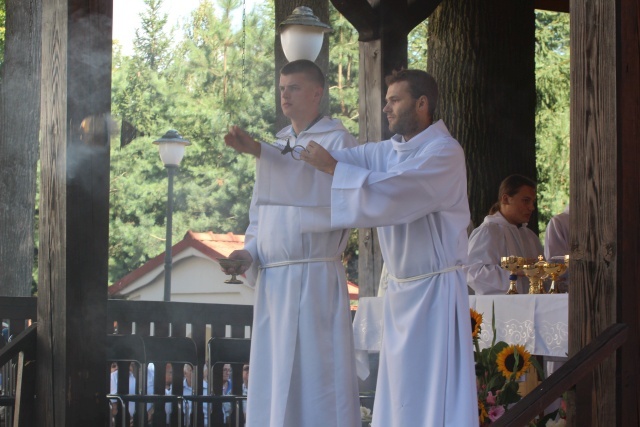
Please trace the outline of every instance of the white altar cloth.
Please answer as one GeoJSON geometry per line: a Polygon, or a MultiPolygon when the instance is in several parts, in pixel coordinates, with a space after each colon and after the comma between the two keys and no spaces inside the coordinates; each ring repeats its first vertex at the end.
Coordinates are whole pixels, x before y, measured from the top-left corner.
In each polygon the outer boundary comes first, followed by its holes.
{"type": "MultiPolygon", "coordinates": [[[[497,341],[523,345],[531,354],[550,357],[566,358],[568,353],[568,294],[553,294],[527,295],[469,295],[470,307],[484,316],[479,341],[480,348],[485,348],[491,345],[493,335],[491,327],[492,307],[495,307],[496,329],[497,341]]],[[[382,305],[382,297],[360,297],[353,325],[357,371],[360,378],[365,379],[369,374],[368,352],[380,352],[383,326],[382,305]]]]}

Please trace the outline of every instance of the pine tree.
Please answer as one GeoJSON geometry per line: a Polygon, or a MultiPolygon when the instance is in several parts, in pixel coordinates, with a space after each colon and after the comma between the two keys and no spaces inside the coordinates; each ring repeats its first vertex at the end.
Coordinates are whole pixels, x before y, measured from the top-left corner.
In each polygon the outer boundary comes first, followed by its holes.
{"type": "Polygon", "coordinates": [[[569,137],[570,107],[569,86],[570,80],[569,57],[569,14],[537,11],[536,16],[536,79],[537,97],[536,120],[536,144],[538,179],[537,193],[538,197],[539,223],[540,231],[545,230],[551,216],[560,213],[569,200],[569,137]]]}
{"type": "MultiPolygon", "coordinates": [[[[272,5],[261,6],[246,15],[246,21],[241,28],[234,28],[230,15],[239,7],[240,1],[221,0],[216,5],[204,0],[184,24],[177,44],[151,55],[152,37],[143,28],[154,29],[157,39],[164,33],[150,20],[137,34],[136,50],[132,58],[123,57],[116,52],[114,60],[113,90],[117,113],[131,119],[140,132],[147,134],[120,148],[115,143],[112,153],[110,280],[114,281],[164,251],[166,196],[166,174],[155,147],[151,142],[171,127],[191,141],[174,182],[173,241],[178,242],[188,230],[243,233],[248,225],[248,211],[254,179],[255,163],[253,158],[238,155],[224,145],[223,137],[231,123],[239,125],[261,139],[270,140],[274,118],[273,92],[273,48],[263,40],[273,38],[272,5]]],[[[150,8],[147,13],[161,23],[163,16],[150,8]]]]}

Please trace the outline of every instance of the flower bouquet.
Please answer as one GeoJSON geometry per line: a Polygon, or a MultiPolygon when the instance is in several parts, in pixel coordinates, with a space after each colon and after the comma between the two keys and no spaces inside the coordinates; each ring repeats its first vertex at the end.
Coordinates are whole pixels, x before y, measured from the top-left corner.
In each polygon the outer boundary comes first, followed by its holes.
{"type": "Polygon", "coordinates": [[[474,353],[479,421],[481,427],[488,426],[502,416],[508,409],[512,405],[519,401],[521,397],[518,391],[518,379],[529,370],[530,366],[534,366],[541,378],[543,378],[543,371],[537,360],[521,345],[510,345],[502,341],[496,342],[495,313],[492,314],[493,341],[490,347],[480,350],[478,343],[481,330],[483,315],[471,309],[471,315],[472,337],[474,345],[474,353]]]}

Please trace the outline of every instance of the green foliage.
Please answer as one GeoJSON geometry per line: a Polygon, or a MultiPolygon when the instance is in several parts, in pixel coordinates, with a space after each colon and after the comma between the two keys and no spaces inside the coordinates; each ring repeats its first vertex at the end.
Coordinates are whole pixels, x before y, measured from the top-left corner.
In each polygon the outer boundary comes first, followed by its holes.
{"type": "Polygon", "coordinates": [[[428,20],[425,20],[413,29],[408,36],[408,68],[414,69],[427,70],[427,61],[428,57],[427,53],[428,35],[428,20]]]}
{"type": "Polygon", "coordinates": [[[537,100],[536,123],[536,150],[537,156],[539,228],[543,233],[551,217],[561,212],[569,200],[569,126],[570,116],[569,101],[570,72],[569,63],[569,14],[563,13],[536,11],[536,80],[537,100]]]}
{"type": "Polygon", "coordinates": [[[174,194],[172,240],[176,244],[188,230],[243,234],[248,224],[248,211],[254,179],[255,161],[249,156],[238,156],[224,145],[223,138],[230,124],[237,124],[261,139],[271,139],[275,114],[272,95],[274,68],[273,44],[263,42],[275,38],[272,22],[273,4],[267,3],[246,14],[244,26],[235,29],[230,14],[242,4],[239,0],[203,1],[182,26],[178,43],[171,44],[165,32],[167,17],[159,11],[163,0],[145,0],[147,8],[142,17],[142,27],[136,31],[133,57],[123,56],[119,45],[114,45],[112,107],[115,120],[129,123],[136,129],[138,137],[125,147],[113,140],[111,158],[111,196],[109,280],[113,282],[164,251],[165,247],[167,190],[167,173],[152,142],[169,129],[176,129],[191,142],[174,180],[174,194]]]}
{"type": "Polygon", "coordinates": [[[332,116],[338,118],[353,135],[357,137],[359,130],[358,118],[359,112],[359,77],[358,73],[359,55],[359,49],[358,34],[354,27],[330,4],[330,24],[333,30],[330,34],[330,63],[327,78],[330,89],[330,112],[332,116]]]}
{"type": "MultiPolygon", "coordinates": [[[[116,121],[130,123],[137,131],[137,138],[124,147],[114,138],[112,154],[109,281],[113,282],[164,251],[167,174],[152,141],[173,127],[191,142],[174,182],[173,242],[180,241],[187,230],[244,233],[248,222],[248,209],[254,180],[255,162],[247,156],[237,156],[223,145],[223,137],[231,123],[243,127],[257,138],[268,141],[273,139],[275,118],[273,91],[275,70],[273,44],[275,35],[273,26],[274,6],[272,1],[264,2],[247,13],[243,25],[232,22],[231,14],[240,12],[241,0],[203,0],[181,27],[167,32],[167,16],[161,12],[163,0],[145,0],[146,10],[136,35],[133,56],[126,56],[119,45],[114,44],[112,83],[112,112],[116,121]]],[[[568,15],[536,11],[536,66],[538,105],[536,120],[539,187],[540,228],[544,229],[551,214],[559,213],[568,199],[568,144],[569,102],[568,15]]],[[[330,60],[327,78],[329,89],[331,115],[340,119],[354,135],[358,135],[359,47],[357,31],[330,5],[330,60]]],[[[426,20],[409,34],[409,67],[426,69],[426,20]]],[[[352,231],[345,256],[348,278],[357,282],[358,233],[352,231]]]]}

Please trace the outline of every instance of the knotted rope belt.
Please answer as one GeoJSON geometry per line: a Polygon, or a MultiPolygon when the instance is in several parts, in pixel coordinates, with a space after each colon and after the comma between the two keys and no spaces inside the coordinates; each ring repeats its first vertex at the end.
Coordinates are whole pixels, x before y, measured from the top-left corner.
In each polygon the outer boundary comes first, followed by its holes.
{"type": "Polygon", "coordinates": [[[438,275],[454,271],[461,269],[466,267],[463,265],[458,265],[450,267],[438,271],[405,278],[397,278],[389,273],[388,277],[392,279],[397,283],[404,283],[424,279],[438,275]]]}
{"type": "Polygon", "coordinates": [[[260,271],[261,270],[269,268],[284,266],[291,265],[308,263],[329,262],[341,261],[340,255],[335,257],[323,258],[316,258],[296,260],[292,260],[270,263],[259,266],[260,271]]]}

